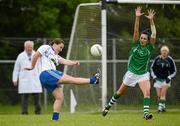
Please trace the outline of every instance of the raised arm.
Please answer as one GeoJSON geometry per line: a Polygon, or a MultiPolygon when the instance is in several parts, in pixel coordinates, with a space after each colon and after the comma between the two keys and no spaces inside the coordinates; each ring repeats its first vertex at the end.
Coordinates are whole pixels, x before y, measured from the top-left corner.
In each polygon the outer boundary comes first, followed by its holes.
{"type": "Polygon", "coordinates": [[[140,15],[141,17],[144,13],[141,12],[142,8],[143,7],[137,7],[135,10],[135,18],[134,31],[133,40],[136,42],[138,40],[139,36],[139,25],[140,15]]]}
{"type": "Polygon", "coordinates": [[[145,18],[148,18],[150,22],[151,32],[150,43],[154,45],[156,40],[156,29],[155,24],[153,19],[155,14],[157,13],[153,10],[151,9],[149,10],[148,11],[148,15],[144,15],[147,17],[145,18]]]}

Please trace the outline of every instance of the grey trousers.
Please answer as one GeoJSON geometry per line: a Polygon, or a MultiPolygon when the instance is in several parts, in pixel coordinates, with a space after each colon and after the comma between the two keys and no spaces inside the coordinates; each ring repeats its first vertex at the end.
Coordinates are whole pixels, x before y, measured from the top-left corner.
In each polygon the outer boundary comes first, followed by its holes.
{"type": "Polygon", "coordinates": [[[41,114],[41,110],[40,99],[40,94],[38,93],[33,93],[31,94],[27,93],[25,94],[21,94],[21,108],[22,114],[28,114],[28,100],[30,94],[31,96],[32,94],[34,103],[35,109],[35,114],[41,114]]]}

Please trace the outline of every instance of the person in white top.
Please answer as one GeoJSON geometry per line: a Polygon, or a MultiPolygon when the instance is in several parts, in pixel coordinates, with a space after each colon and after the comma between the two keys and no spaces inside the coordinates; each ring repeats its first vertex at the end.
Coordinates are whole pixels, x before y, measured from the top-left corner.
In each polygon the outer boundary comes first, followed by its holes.
{"type": "Polygon", "coordinates": [[[18,86],[18,93],[21,94],[21,104],[22,114],[28,114],[28,98],[31,93],[32,95],[34,100],[35,110],[35,114],[40,114],[41,110],[40,103],[40,93],[42,93],[42,87],[40,83],[40,81],[38,75],[38,69],[36,66],[34,70],[30,71],[28,71],[24,70],[25,67],[30,66],[31,66],[31,60],[34,53],[35,55],[35,51],[33,49],[34,44],[33,41],[26,41],[24,44],[24,51],[18,55],[18,56],[15,62],[13,73],[12,81],[14,86],[18,86]]]}
{"type": "Polygon", "coordinates": [[[96,71],[98,72],[92,76],[93,77],[87,78],[73,77],[63,73],[63,72],[56,70],[56,66],[60,64],[69,65],[80,65],[80,62],[78,61],[74,61],[65,59],[58,55],[63,49],[64,47],[64,41],[60,38],[56,38],[49,44],[51,45],[44,45],[40,46],[38,50],[36,52],[33,57],[31,66],[30,68],[26,68],[26,70],[30,70],[34,69],[36,63],[38,60],[38,64],[41,68],[40,79],[42,86],[46,88],[48,92],[51,92],[55,99],[53,107],[53,111],[52,120],[56,121],[60,118],[59,114],[63,101],[64,97],[62,88],[61,84],[75,84],[79,85],[94,84],[98,84],[99,82],[100,75],[100,71],[96,71]]]}

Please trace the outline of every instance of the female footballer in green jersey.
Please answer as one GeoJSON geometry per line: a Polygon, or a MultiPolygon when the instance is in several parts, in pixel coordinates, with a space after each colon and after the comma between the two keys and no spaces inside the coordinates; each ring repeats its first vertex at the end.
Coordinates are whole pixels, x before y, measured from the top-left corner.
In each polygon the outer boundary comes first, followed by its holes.
{"type": "Polygon", "coordinates": [[[150,21],[151,33],[151,34],[146,30],[141,33],[139,38],[139,22],[140,18],[144,13],[141,12],[142,7],[137,7],[135,10],[135,19],[134,32],[132,44],[132,48],[130,52],[128,63],[128,69],[123,79],[123,81],[121,85],[117,91],[112,97],[108,104],[105,107],[102,113],[103,116],[107,116],[106,115],[111,107],[117,100],[128,88],[129,87],[136,87],[134,86],[138,83],[141,90],[144,96],[144,118],[147,120],[152,118],[153,117],[151,113],[149,112],[150,98],[150,83],[149,78],[150,80],[150,75],[148,71],[148,64],[150,59],[151,53],[154,48],[155,41],[156,37],[156,30],[155,25],[153,20],[155,13],[155,11],[151,9],[149,10],[148,11],[148,15],[145,15],[146,18],[150,21]]]}

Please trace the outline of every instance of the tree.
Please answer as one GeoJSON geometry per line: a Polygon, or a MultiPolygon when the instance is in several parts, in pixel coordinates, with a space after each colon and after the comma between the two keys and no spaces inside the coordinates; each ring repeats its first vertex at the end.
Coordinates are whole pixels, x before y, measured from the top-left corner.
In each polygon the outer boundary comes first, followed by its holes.
{"type": "Polygon", "coordinates": [[[0,36],[5,37],[57,37],[61,36],[65,37],[69,37],[74,16],[74,13],[77,5],[82,2],[90,2],[93,0],[74,0],[70,1],[64,0],[37,0],[39,1],[31,0],[1,0],[0,3],[0,13],[1,17],[0,24],[1,29],[0,30],[0,36]]]}

